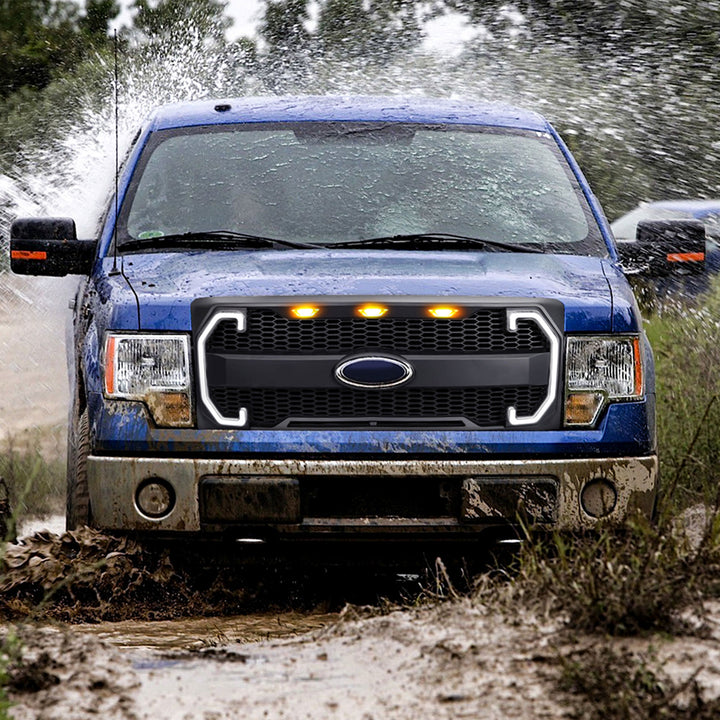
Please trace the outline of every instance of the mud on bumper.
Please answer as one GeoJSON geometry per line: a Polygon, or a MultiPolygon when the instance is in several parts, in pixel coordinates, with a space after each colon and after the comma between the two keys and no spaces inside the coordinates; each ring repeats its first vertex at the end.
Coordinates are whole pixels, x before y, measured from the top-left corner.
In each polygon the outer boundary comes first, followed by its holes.
{"type": "Polygon", "coordinates": [[[635,510],[651,515],[657,490],[658,464],[656,455],[637,458],[512,460],[424,460],[186,459],[107,457],[91,456],[88,461],[88,478],[93,524],[100,529],[191,533],[195,532],[301,536],[366,535],[472,535],[489,528],[510,524],[522,516],[530,523],[546,528],[575,529],[592,527],[601,518],[618,523],[635,510]]]}

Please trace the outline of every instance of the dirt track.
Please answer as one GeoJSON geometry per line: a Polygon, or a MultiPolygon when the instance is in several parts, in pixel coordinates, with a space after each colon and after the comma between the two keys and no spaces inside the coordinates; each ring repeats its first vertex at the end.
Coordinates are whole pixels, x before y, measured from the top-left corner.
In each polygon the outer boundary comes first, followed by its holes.
{"type": "MultiPolygon", "coordinates": [[[[206,718],[345,718],[363,720],[386,718],[557,718],[569,716],[555,690],[552,642],[556,628],[531,622],[509,628],[498,618],[465,602],[363,619],[350,610],[319,631],[295,638],[246,643],[237,640],[245,625],[242,619],[221,623],[212,636],[195,622],[174,623],[174,631],[184,636],[187,648],[174,650],[135,647],[118,651],[99,644],[81,627],[71,635],[49,629],[31,632],[36,657],[43,648],[52,655],[63,649],[59,668],[51,665],[45,671],[61,680],[40,692],[17,694],[16,719],[95,718],[99,709],[105,718],[206,718]]],[[[165,637],[169,623],[159,623],[165,637]]]]}
{"type": "MultiPolygon", "coordinates": [[[[21,631],[25,662],[20,680],[26,691],[13,693],[16,720],[82,720],[100,716],[109,720],[215,720],[280,718],[330,720],[404,720],[454,718],[525,719],[578,717],[575,698],[558,690],[559,657],[575,658],[605,638],[578,637],[560,629],[560,623],[521,615],[512,622],[466,600],[365,618],[353,608],[334,618],[279,615],[254,618],[254,629],[269,633],[269,639],[258,641],[254,633],[247,634],[248,619],[160,622],[151,625],[60,628],[27,627],[21,631]],[[286,635],[325,622],[325,627],[294,637],[286,635]],[[272,637],[276,628],[286,637],[272,637]]],[[[720,631],[716,625],[708,637],[671,639],[658,637],[613,641],[618,649],[646,653],[651,647],[675,681],[686,681],[695,673],[708,698],[720,693],[720,631]]]]}

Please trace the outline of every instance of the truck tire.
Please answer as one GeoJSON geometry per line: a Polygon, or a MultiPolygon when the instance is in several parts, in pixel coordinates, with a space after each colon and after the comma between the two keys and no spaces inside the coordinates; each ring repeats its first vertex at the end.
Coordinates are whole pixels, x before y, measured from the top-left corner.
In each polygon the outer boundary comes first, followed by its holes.
{"type": "Polygon", "coordinates": [[[85,409],[74,427],[70,429],[70,440],[68,444],[67,473],[67,480],[66,529],[71,530],[90,524],[90,508],[87,478],[87,458],[90,452],[90,436],[87,409],[85,409]]]}

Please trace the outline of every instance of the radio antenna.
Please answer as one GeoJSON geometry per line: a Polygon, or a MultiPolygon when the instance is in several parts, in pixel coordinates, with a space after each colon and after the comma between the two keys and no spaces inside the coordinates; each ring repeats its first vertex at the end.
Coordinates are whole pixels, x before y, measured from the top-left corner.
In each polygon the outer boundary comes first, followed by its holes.
{"type": "Polygon", "coordinates": [[[118,44],[117,29],[114,29],[114,111],[115,133],[115,182],[114,205],[113,246],[113,273],[118,273],[117,262],[117,232],[119,201],[118,197],[119,183],[119,100],[118,44]]]}

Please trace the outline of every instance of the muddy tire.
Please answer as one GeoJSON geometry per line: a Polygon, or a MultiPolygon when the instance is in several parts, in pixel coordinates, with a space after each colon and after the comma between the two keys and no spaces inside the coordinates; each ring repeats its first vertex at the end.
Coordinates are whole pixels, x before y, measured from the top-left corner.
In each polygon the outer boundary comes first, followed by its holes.
{"type": "Polygon", "coordinates": [[[70,436],[68,446],[67,471],[67,480],[66,529],[71,530],[90,524],[91,518],[87,477],[87,459],[90,453],[90,436],[88,415],[86,408],[78,420],[74,428],[70,428],[70,436]]]}

